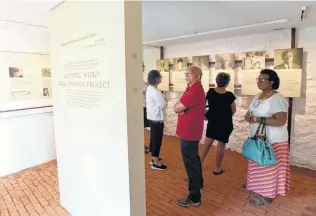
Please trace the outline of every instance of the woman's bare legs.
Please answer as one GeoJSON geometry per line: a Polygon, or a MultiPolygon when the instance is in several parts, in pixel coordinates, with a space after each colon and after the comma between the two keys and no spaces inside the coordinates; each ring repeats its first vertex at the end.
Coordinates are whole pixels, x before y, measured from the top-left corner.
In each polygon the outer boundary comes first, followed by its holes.
{"type": "Polygon", "coordinates": [[[216,173],[220,173],[222,170],[222,163],[224,155],[225,147],[225,143],[221,142],[218,142],[217,144],[216,161],[216,166],[214,172],[216,173]]]}
{"type": "Polygon", "coordinates": [[[204,147],[201,157],[201,162],[203,166],[203,163],[208,154],[209,151],[214,142],[214,139],[213,139],[206,137],[204,143],[204,147]]]}

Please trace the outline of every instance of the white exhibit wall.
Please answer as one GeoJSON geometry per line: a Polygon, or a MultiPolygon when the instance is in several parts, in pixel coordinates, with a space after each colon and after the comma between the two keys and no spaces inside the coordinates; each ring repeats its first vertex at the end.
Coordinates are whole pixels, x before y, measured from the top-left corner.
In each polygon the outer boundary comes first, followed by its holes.
{"type": "MultiPolygon", "coordinates": [[[[40,109],[0,113],[0,176],[8,175],[36,165],[52,160],[56,158],[53,117],[53,108],[44,108],[40,109]]],[[[49,33],[48,28],[41,27],[25,24],[6,21],[0,21],[0,52],[4,52],[17,55],[20,53],[24,55],[49,54],[49,33]]],[[[160,59],[160,48],[158,47],[143,45],[143,60],[146,66],[143,80],[147,80],[147,73],[156,66],[156,59],[160,59]]],[[[29,101],[10,103],[5,103],[1,102],[0,110],[10,110],[50,105],[50,101],[29,101]]],[[[8,88],[9,83],[3,83],[6,79],[0,79],[1,87],[1,94],[9,90],[4,88],[8,88]]],[[[7,76],[4,72],[2,75],[7,76]]]]}
{"type": "MultiPolygon", "coordinates": [[[[52,160],[56,158],[54,137],[53,116],[52,108],[44,108],[42,109],[16,111],[0,113],[0,176],[8,175],[33,166],[52,160]]],[[[18,53],[47,54],[49,53],[48,29],[46,28],[18,23],[0,21],[0,51],[18,54],[18,53]]],[[[13,104],[3,104],[8,102],[1,101],[2,112],[4,108],[13,109],[29,108],[34,106],[49,105],[49,103],[37,102],[37,101],[13,104]]],[[[8,79],[0,79],[0,86],[7,86],[8,79]]],[[[1,89],[1,92],[5,91],[9,91],[9,89],[1,89]]]]}
{"type": "Polygon", "coordinates": [[[156,68],[156,60],[159,59],[160,59],[160,47],[151,46],[147,45],[143,45],[142,48],[143,48],[142,52],[143,60],[145,66],[145,70],[143,76],[145,82],[147,82],[147,76],[150,71],[151,70],[156,68]]]}
{"type": "MultiPolygon", "coordinates": [[[[315,73],[316,57],[315,49],[316,43],[315,39],[316,31],[316,27],[313,28],[299,29],[297,33],[298,47],[304,47],[304,64],[303,77],[307,78],[307,83],[303,84],[303,88],[307,89],[306,98],[295,99],[294,104],[292,132],[291,155],[291,164],[312,169],[316,169],[316,160],[312,160],[316,157],[315,141],[316,137],[316,125],[311,123],[316,120],[316,114],[315,110],[316,104],[316,77],[315,73]]],[[[248,51],[267,51],[273,54],[274,49],[290,48],[291,42],[290,30],[282,30],[268,33],[244,36],[199,42],[187,44],[183,44],[164,47],[164,57],[172,60],[173,57],[186,56],[191,57],[197,55],[209,55],[214,56],[215,54],[228,53],[236,53],[248,51]]],[[[227,147],[241,153],[241,147],[249,132],[248,125],[244,120],[244,116],[247,111],[248,106],[252,98],[250,97],[243,97],[237,96],[237,111],[234,117],[234,130],[227,147]]],[[[175,136],[177,117],[174,113],[172,108],[174,103],[176,103],[183,94],[180,92],[168,92],[168,105],[165,123],[165,134],[175,136]]]]}
{"type": "Polygon", "coordinates": [[[141,32],[141,2],[119,1],[86,2],[70,1],[65,1],[51,12],[50,36],[52,75],[54,86],[53,97],[56,145],[60,195],[60,202],[72,216],[103,215],[144,216],[146,211],[145,200],[145,177],[143,145],[144,140],[142,102],[142,55],[141,32]]]}
{"type": "Polygon", "coordinates": [[[49,54],[49,35],[48,28],[42,27],[26,24],[16,22],[4,21],[0,20],[0,50],[6,51],[19,52],[30,53],[34,53],[49,54]]]}

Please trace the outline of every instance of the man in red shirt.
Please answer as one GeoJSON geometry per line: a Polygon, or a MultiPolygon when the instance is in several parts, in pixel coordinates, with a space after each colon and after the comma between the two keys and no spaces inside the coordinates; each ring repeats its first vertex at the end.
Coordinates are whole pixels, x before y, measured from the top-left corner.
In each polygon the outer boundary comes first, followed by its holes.
{"type": "Polygon", "coordinates": [[[201,195],[200,190],[203,186],[203,181],[201,163],[198,151],[199,147],[199,143],[202,137],[204,124],[205,100],[205,93],[201,83],[202,71],[199,67],[191,66],[186,74],[186,79],[188,83],[188,86],[179,102],[174,105],[174,111],[178,114],[177,135],[180,139],[181,152],[188,178],[189,190],[189,195],[183,199],[177,200],[177,204],[184,207],[191,206],[198,206],[201,202],[201,195]]]}

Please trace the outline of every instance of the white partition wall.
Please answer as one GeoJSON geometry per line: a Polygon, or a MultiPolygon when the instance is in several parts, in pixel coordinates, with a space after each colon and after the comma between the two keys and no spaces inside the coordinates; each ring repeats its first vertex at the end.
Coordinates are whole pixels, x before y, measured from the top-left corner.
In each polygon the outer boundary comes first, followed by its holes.
{"type": "Polygon", "coordinates": [[[9,67],[14,66],[21,67],[25,61],[23,56],[28,56],[34,60],[33,68],[25,69],[37,75],[41,74],[41,56],[48,56],[49,50],[48,29],[44,27],[34,26],[20,22],[0,21],[0,66],[1,70],[0,81],[0,177],[8,175],[51,160],[56,159],[54,136],[54,125],[52,108],[47,106],[52,104],[50,99],[45,100],[37,98],[31,100],[27,98],[16,101],[9,99],[10,93],[10,88],[9,67]],[[37,109],[25,110],[25,109],[34,107],[42,107],[37,109]]]}
{"type": "Polygon", "coordinates": [[[125,216],[145,216],[145,182],[143,144],[142,90],[141,2],[107,1],[99,2],[80,1],[82,2],[66,1],[53,10],[51,14],[50,36],[51,40],[51,58],[54,87],[53,97],[57,158],[61,204],[69,211],[72,216],[102,216],[106,215],[125,216]]]}

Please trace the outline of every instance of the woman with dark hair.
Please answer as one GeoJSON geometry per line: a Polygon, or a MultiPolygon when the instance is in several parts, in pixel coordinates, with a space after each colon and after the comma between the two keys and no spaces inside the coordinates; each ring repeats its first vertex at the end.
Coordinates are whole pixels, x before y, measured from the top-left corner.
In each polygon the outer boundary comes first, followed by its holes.
{"type": "Polygon", "coordinates": [[[290,188],[290,169],[288,145],[288,133],[286,125],[287,119],[288,103],[286,99],[277,92],[280,84],[280,80],[277,74],[274,70],[266,69],[262,69],[257,80],[257,85],[261,92],[254,97],[245,116],[245,120],[250,124],[250,136],[254,136],[261,120],[266,123],[266,137],[268,142],[271,143],[273,149],[276,155],[277,162],[275,165],[267,166],[261,166],[252,161],[249,161],[248,168],[247,182],[244,186],[251,192],[249,196],[249,202],[256,206],[270,204],[277,195],[285,196],[290,188]]]}
{"type": "Polygon", "coordinates": [[[227,73],[219,73],[216,78],[217,88],[210,88],[206,95],[206,99],[208,103],[209,109],[206,115],[208,121],[205,140],[204,145],[204,149],[201,158],[202,163],[203,163],[208,153],[210,148],[213,144],[215,140],[218,141],[217,147],[216,162],[216,166],[213,173],[214,175],[218,175],[223,173],[222,165],[223,155],[224,157],[225,144],[228,143],[231,134],[233,130],[233,121],[232,117],[236,111],[235,97],[233,93],[226,90],[227,86],[229,85],[230,79],[230,75],[227,73]]]}
{"type": "Polygon", "coordinates": [[[166,107],[166,101],[161,91],[157,87],[161,82],[162,76],[158,70],[153,70],[149,72],[147,79],[148,83],[146,94],[147,120],[149,120],[150,130],[150,151],[152,155],[152,169],[161,170],[166,170],[167,166],[161,163],[161,159],[159,158],[162,141],[163,137],[165,109],[166,107]]]}
{"type": "MultiPolygon", "coordinates": [[[[144,129],[149,128],[149,122],[147,118],[146,100],[146,94],[147,86],[148,86],[146,82],[144,80],[143,82],[143,86],[142,90],[143,96],[143,113],[144,125],[144,129]]],[[[148,153],[149,153],[149,146],[148,148],[145,144],[144,149],[145,154],[148,153]]],[[[143,67],[142,65],[143,70],[143,74],[145,70],[145,66],[143,61],[143,67]]]]}

